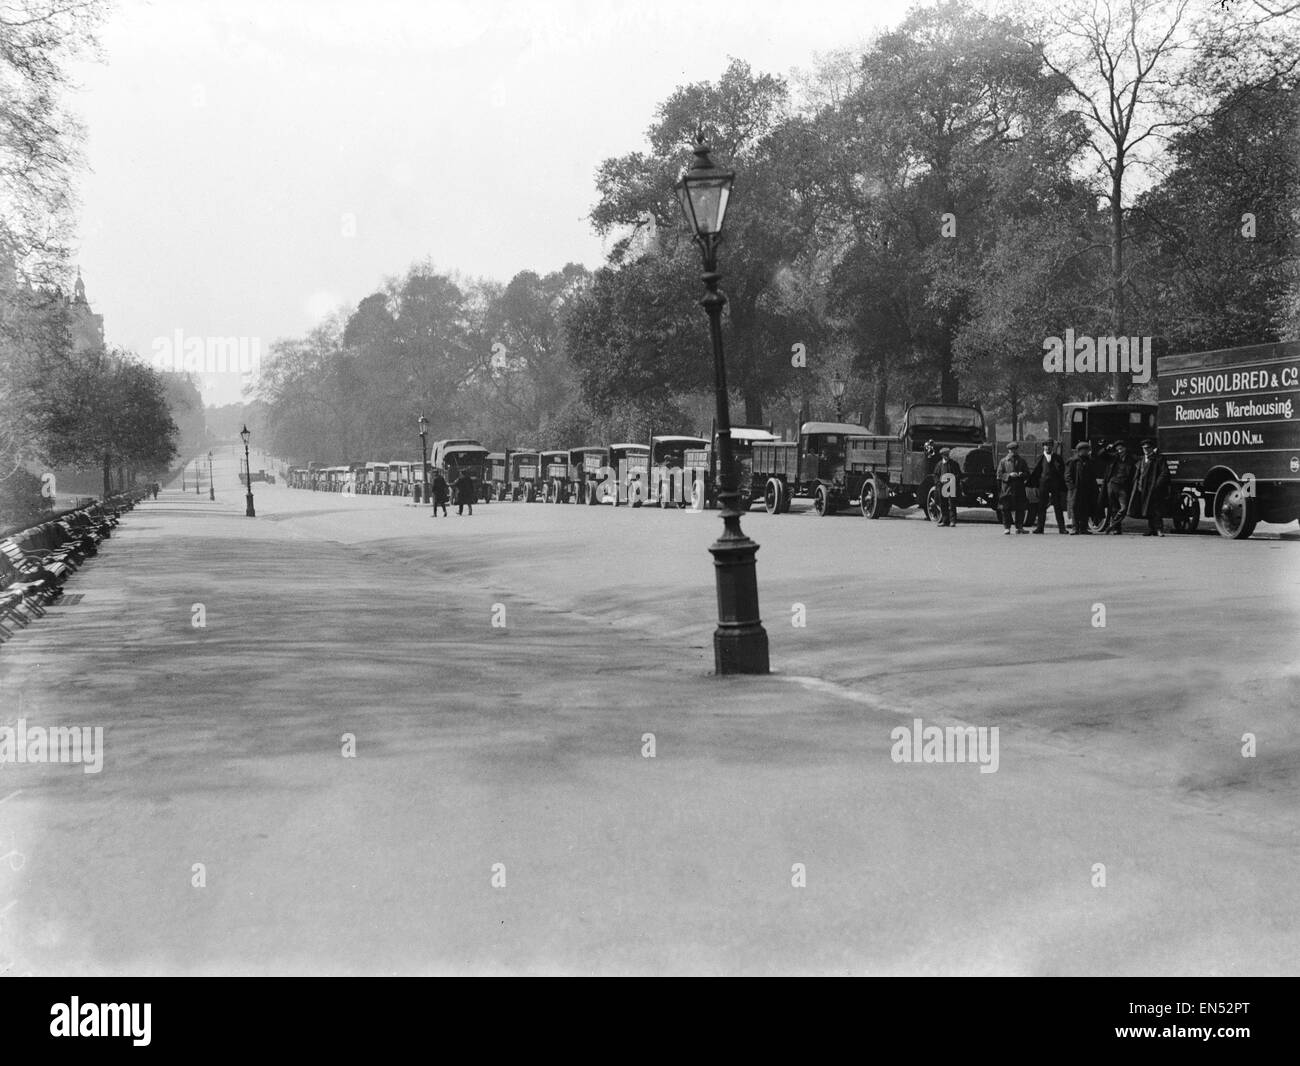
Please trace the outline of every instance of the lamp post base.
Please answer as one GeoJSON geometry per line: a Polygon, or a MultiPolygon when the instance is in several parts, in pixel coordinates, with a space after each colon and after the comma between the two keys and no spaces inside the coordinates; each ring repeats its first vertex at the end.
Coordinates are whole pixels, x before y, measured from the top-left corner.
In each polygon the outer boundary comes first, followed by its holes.
{"type": "Polygon", "coordinates": [[[745,537],[735,538],[724,535],[708,549],[715,559],[719,622],[714,634],[715,674],[720,675],[743,674],[766,674],[770,673],[768,639],[759,616],[755,558],[759,545],[745,537]]]}
{"type": "Polygon", "coordinates": [[[256,517],[254,506],[253,497],[251,493],[246,495],[246,517],[256,517]]]}

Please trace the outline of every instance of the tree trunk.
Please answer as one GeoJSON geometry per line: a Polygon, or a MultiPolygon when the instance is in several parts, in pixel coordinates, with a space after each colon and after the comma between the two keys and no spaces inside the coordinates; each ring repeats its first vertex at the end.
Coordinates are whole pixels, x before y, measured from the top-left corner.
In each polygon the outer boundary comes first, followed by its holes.
{"type": "Polygon", "coordinates": [[[112,462],[110,453],[105,452],[103,456],[102,469],[103,494],[106,496],[112,495],[112,484],[111,480],[112,472],[112,462]]]}
{"type": "MultiPolygon", "coordinates": [[[[1123,269],[1123,218],[1121,197],[1122,193],[1123,159],[1122,153],[1117,159],[1112,179],[1111,200],[1111,336],[1117,338],[1125,336],[1123,269]]],[[[1113,399],[1117,402],[1128,400],[1129,383],[1118,369],[1113,373],[1113,399]]]]}
{"type": "Polygon", "coordinates": [[[745,413],[745,423],[752,425],[761,425],[763,421],[763,405],[761,396],[747,391],[744,395],[745,413]]]}
{"type": "Polygon", "coordinates": [[[887,408],[888,379],[886,371],[882,368],[878,370],[874,389],[871,425],[874,434],[886,434],[889,430],[887,423],[887,408]]]}
{"type": "Polygon", "coordinates": [[[953,367],[952,338],[951,334],[945,334],[941,344],[939,355],[940,359],[940,399],[942,403],[954,404],[958,402],[958,382],[953,367]]]}
{"type": "Polygon", "coordinates": [[[1010,431],[1012,440],[1020,440],[1020,430],[1019,426],[1020,408],[1018,390],[1014,382],[1010,388],[1010,431]]]}

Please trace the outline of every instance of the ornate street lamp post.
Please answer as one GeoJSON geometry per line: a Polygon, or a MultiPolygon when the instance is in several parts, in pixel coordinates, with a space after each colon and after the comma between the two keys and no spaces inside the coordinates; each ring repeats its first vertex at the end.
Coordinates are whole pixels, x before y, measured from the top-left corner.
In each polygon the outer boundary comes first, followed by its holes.
{"type": "Polygon", "coordinates": [[[215,500],[213,476],[213,454],[211,449],[208,454],[209,472],[209,498],[211,502],[215,500]]]}
{"type": "Polygon", "coordinates": [[[195,486],[196,495],[201,495],[201,488],[200,484],[201,478],[201,469],[200,462],[196,457],[195,464],[196,469],[195,486]]]}
{"type": "Polygon", "coordinates": [[[429,495],[427,439],[429,422],[422,413],[418,421],[422,452],[422,498],[425,503],[430,502],[429,495]]]}
{"type": "Polygon", "coordinates": [[[837,422],[843,422],[842,405],[842,399],[846,390],[847,383],[843,377],[837,374],[831,381],[830,388],[835,403],[836,417],[837,422]]]}
{"type": "Polygon", "coordinates": [[[246,517],[255,517],[254,501],[251,486],[251,461],[249,455],[249,441],[251,435],[245,423],[240,435],[244,444],[246,459],[246,517]]]}
{"type": "Polygon", "coordinates": [[[760,621],[756,577],[755,554],[759,546],[741,532],[738,488],[733,456],[726,375],[721,332],[721,314],[727,298],[718,289],[717,254],[734,173],[714,166],[701,132],[694,149],[695,159],[676,185],[678,198],[702,254],[706,295],[700,302],[709,318],[714,364],[717,443],[720,471],[718,498],[725,530],[709,550],[714,557],[719,619],[714,635],[715,669],[716,674],[767,674],[769,670],[768,637],[760,621]]]}

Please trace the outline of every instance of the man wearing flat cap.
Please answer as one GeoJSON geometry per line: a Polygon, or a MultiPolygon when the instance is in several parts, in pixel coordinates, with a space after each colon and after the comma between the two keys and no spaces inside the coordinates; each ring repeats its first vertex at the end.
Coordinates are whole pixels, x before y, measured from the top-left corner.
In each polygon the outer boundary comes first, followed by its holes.
{"type": "Polygon", "coordinates": [[[1064,459],[1055,452],[1055,441],[1048,439],[1042,443],[1042,451],[1029,479],[1029,485],[1038,489],[1037,518],[1034,534],[1043,534],[1049,506],[1053,507],[1059,534],[1066,534],[1063,510],[1066,489],[1064,459]]]}
{"type": "Polygon", "coordinates": [[[1104,495],[1107,511],[1107,519],[1106,532],[1118,535],[1123,534],[1123,523],[1129,502],[1136,472],[1136,464],[1130,455],[1126,444],[1122,440],[1114,445],[1114,452],[1107,467],[1104,482],[1104,495]]]}
{"type": "Polygon", "coordinates": [[[1076,446],[1076,455],[1066,464],[1065,477],[1068,494],[1068,507],[1073,525],[1070,535],[1090,535],[1089,520],[1095,510],[1098,492],[1096,478],[1091,468],[1091,444],[1085,441],[1076,446]]]}
{"type": "Polygon", "coordinates": [[[1143,455],[1137,468],[1129,510],[1130,517],[1147,517],[1148,530],[1143,536],[1164,536],[1163,517],[1168,506],[1171,484],[1171,477],[1169,468],[1154,439],[1149,439],[1142,442],[1143,455]]]}
{"type": "Polygon", "coordinates": [[[1028,533],[1024,526],[1027,503],[1026,487],[1030,471],[1027,463],[1019,454],[1019,444],[1013,441],[1008,443],[1006,456],[999,464],[996,475],[1000,486],[999,505],[1001,511],[1005,536],[1010,534],[1013,517],[1018,534],[1028,533]]]}
{"type": "Polygon", "coordinates": [[[960,492],[961,469],[959,464],[951,458],[951,447],[943,446],[938,449],[940,457],[933,470],[934,481],[937,488],[941,516],[938,526],[955,526],[957,522],[956,499],[960,492]]]}

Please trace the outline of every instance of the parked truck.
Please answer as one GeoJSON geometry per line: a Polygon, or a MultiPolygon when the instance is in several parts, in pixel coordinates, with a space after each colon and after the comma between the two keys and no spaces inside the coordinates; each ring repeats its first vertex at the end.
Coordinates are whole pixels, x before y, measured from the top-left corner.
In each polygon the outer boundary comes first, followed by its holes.
{"type": "Polygon", "coordinates": [[[847,443],[851,437],[867,435],[868,431],[861,425],[831,422],[808,422],[801,425],[798,441],[755,441],[752,447],[751,478],[754,483],[751,492],[756,494],[760,485],[766,510],[771,514],[787,513],[794,498],[811,498],[818,515],[829,515],[848,506],[860,491],[862,476],[848,470],[846,461],[847,443]]]}
{"type": "Polygon", "coordinates": [[[1286,342],[1163,357],[1157,363],[1159,445],[1170,467],[1174,493],[1173,510],[1175,527],[1194,528],[1202,514],[1213,520],[1219,535],[1232,539],[1249,539],[1259,521],[1284,525],[1300,518],[1300,342],[1286,342]]]}
{"type": "Polygon", "coordinates": [[[950,447],[950,457],[961,467],[961,476],[951,489],[958,507],[988,507],[997,511],[996,465],[991,446],[986,442],[984,417],[977,406],[929,402],[908,404],[897,435],[855,435],[847,440],[846,463],[847,478],[858,483],[859,509],[864,516],[874,519],[886,516],[893,507],[923,506],[925,518],[937,520],[941,513],[939,500],[944,487],[936,483],[934,471],[941,447],[950,447]]]}
{"type": "MultiPolygon", "coordinates": [[[[737,505],[741,511],[748,510],[754,502],[763,500],[764,481],[753,474],[753,451],[755,443],[775,443],[778,439],[772,431],[772,425],[732,425],[730,435],[738,496],[737,505]]],[[[701,448],[687,449],[684,453],[684,464],[687,474],[686,492],[688,500],[694,500],[696,493],[701,493],[703,506],[711,509],[717,507],[720,482],[718,435],[715,427],[711,443],[701,448]]]]}

